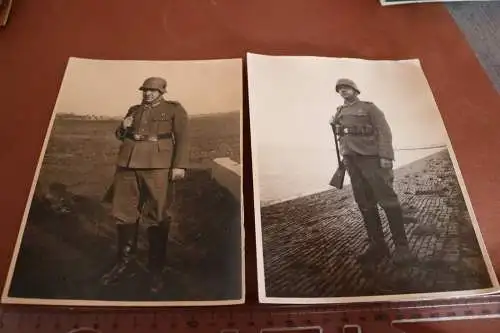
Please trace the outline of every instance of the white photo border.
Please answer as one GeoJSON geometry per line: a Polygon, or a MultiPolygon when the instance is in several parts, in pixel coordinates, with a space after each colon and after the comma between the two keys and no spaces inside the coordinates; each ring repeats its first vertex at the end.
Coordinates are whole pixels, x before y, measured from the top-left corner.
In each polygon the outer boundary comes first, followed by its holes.
{"type": "Polygon", "coordinates": [[[69,57],[66,66],[52,113],[34,175],[31,188],[28,196],[15,244],[4,285],[1,298],[2,304],[23,305],[77,306],[80,307],[191,307],[236,305],[245,303],[246,295],[245,238],[244,217],[243,165],[244,165],[243,149],[244,145],[243,130],[244,102],[243,79],[243,74],[242,70],[239,73],[241,80],[241,97],[239,113],[240,117],[240,162],[242,169],[242,174],[240,178],[240,244],[241,260],[240,264],[241,270],[240,277],[241,283],[239,299],[229,300],[191,301],[111,301],[76,299],[48,299],[13,297],[9,295],[20,249],[21,249],[24,232],[26,228],[30,209],[42,166],[44,158],[52,132],[58,107],[61,99],[61,92],[64,85],[70,72],[72,64],[78,61],[120,62],[127,63],[146,62],[150,63],[199,62],[234,61],[240,63],[240,68],[242,68],[243,59],[239,58],[232,58],[201,60],[152,60],[115,60],[93,59],[74,57],[69,57]]]}
{"type": "MultiPolygon", "coordinates": [[[[252,87],[255,83],[252,71],[252,60],[260,57],[275,58],[285,58],[353,60],[363,62],[394,62],[394,60],[370,60],[351,58],[331,58],[311,56],[277,56],[251,53],[247,53],[248,92],[251,146],[252,157],[255,223],[258,288],[258,294],[259,302],[271,304],[336,304],[378,302],[404,302],[441,299],[446,298],[477,296],[495,293],[500,291],[500,285],[491,260],[485,245],[460,168],[441,114],[439,114],[447,139],[447,150],[453,163],[455,173],[461,189],[482,255],[492,286],[489,288],[458,291],[423,293],[413,293],[389,295],[336,297],[268,297],[266,291],[263,239],[262,230],[259,177],[259,167],[258,150],[255,138],[260,135],[252,124],[256,124],[255,114],[252,110],[252,101],[258,97],[254,95],[252,87]]],[[[401,61],[416,61],[425,76],[419,59],[405,59],[401,61]]],[[[425,77],[427,85],[430,86],[427,77],[425,77]]],[[[433,101],[437,108],[434,96],[433,101]]]]}

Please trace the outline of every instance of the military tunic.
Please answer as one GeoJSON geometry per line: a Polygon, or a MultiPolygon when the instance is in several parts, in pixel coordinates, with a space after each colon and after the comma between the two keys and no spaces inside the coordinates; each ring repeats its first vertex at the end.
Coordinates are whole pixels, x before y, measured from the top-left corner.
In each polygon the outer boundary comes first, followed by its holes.
{"type": "Polygon", "coordinates": [[[334,121],[337,133],[341,136],[339,141],[342,155],[348,155],[378,156],[390,160],[394,160],[394,153],[392,145],[392,133],[388,124],[382,111],[372,103],[358,100],[351,104],[347,105],[343,105],[338,108],[334,121]]]}
{"type": "Polygon", "coordinates": [[[144,104],[132,106],[128,111],[125,117],[133,117],[132,125],[125,129],[122,124],[116,129],[115,134],[122,143],[119,149],[113,186],[112,205],[112,213],[119,223],[135,223],[142,212],[143,223],[150,225],[158,225],[168,218],[168,210],[172,196],[171,175],[171,168],[187,168],[189,160],[188,133],[188,117],[186,111],[179,102],[161,100],[151,105],[144,104]]]}
{"type": "Polygon", "coordinates": [[[128,110],[126,117],[133,116],[133,122],[131,127],[126,129],[121,126],[117,129],[117,137],[123,141],[119,151],[117,164],[122,167],[133,168],[186,168],[189,160],[188,151],[187,113],[181,104],[177,102],[161,100],[152,106],[144,105],[135,105],[128,110]],[[134,140],[133,135],[151,136],[172,135],[172,137],[160,138],[156,141],[140,140],[134,140]]]}

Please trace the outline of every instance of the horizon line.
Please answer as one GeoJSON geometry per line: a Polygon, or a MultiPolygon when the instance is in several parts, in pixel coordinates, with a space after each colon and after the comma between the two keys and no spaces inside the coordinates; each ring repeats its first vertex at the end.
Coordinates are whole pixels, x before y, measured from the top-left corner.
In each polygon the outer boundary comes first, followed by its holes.
{"type": "MultiPolygon", "coordinates": [[[[94,117],[101,118],[116,119],[120,119],[124,116],[120,115],[100,115],[88,113],[84,114],[80,114],[64,112],[58,112],[57,111],[56,116],[63,116],[84,117],[94,117]]],[[[225,111],[213,112],[201,113],[189,114],[188,112],[188,117],[193,117],[214,116],[224,114],[235,113],[239,113],[242,111],[240,110],[233,110],[229,111],[225,111]]]]}

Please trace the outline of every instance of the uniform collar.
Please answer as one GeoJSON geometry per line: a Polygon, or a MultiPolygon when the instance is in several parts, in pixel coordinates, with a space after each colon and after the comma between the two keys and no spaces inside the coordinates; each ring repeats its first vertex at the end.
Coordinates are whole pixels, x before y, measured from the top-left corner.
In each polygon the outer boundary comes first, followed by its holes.
{"type": "Polygon", "coordinates": [[[361,101],[359,99],[357,96],[353,101],[349,103],[350,102],[344,101],[343,107],[344,106],[346,107],[351,106],[361,101]]]}
{"type": "Polygon", "coordinates": [[[153,108],[159,105],[164,102],[163,96],[162,98],[161,96],[158,100],[150,104],[143,103],[142,105],[146,108],[153,108]]]}

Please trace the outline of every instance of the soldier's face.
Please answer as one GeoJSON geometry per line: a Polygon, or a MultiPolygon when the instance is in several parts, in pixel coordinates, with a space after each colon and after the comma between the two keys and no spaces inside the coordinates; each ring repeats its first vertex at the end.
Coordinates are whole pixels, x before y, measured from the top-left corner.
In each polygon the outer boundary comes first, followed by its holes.
{"type": "Polygon", "coordinates": [[[151,103],[158,99],[161,95],[161,92],[156,90],[150,90],[146,89],[144,90],[143,91],[143,98],[144,102],[149,103],[151,103]]]}
{"type": "Polygon", "coordinates": [[[339,87],[339,93],[341,97],[348,100],[354,98],[356,95],[356,91],[352,88],[348,86],[343,86],[339,87]]]}

